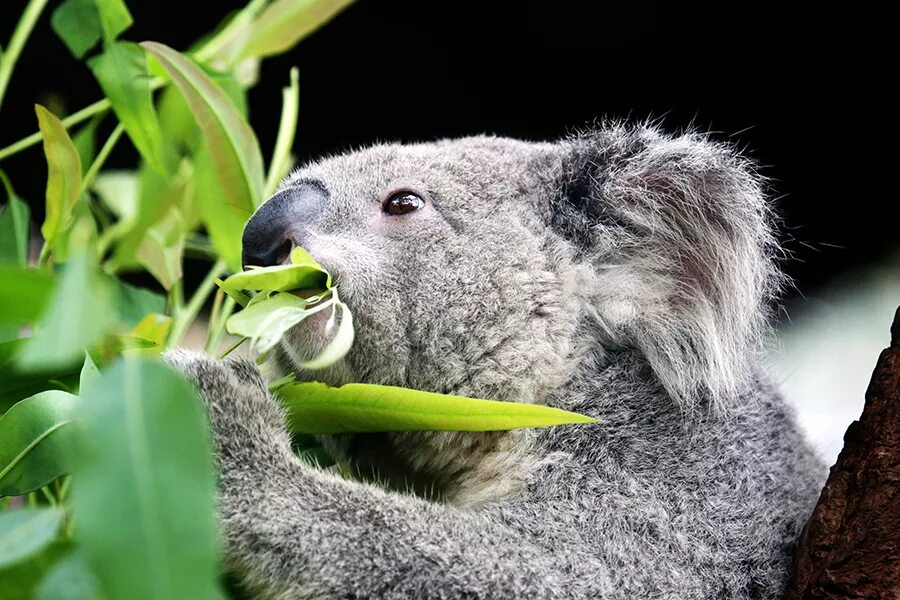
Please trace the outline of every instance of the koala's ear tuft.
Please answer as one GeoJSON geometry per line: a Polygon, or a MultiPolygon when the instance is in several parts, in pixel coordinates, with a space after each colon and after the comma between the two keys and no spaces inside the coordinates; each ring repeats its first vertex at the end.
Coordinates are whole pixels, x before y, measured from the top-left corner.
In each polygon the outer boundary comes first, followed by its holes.
{"type": "Polygon", "coordinates": [[[746,391],[753,377],[753,359],[764,337],[769,305],[783,281],[774,261],[777,250],[761,179],[749,163],[731,148],[695,134],[670,137],[649,126],[610,125],[560,143],[559,179],[548,210],[551,229],[574,245],[580,257],[596,266],[599,284],[594,298],[604,334],[612,344],[634,346],[642,352],[671,396],[689,411],[705,405],[723,409],[746,391]]]}

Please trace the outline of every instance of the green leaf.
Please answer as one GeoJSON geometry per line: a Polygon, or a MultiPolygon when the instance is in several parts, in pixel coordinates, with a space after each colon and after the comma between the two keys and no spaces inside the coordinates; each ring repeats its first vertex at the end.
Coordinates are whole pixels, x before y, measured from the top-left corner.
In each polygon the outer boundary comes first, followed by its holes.
{"type": "Polygon", "coordinates": [[[92,359],[89,352],[85,352],[85,359],[80,373],[79,382],[79,393],[83,394],[86,389],[91,385],[96,384],[101,378],[99,370],[92,359]]]}
{"type": "Polygon", "coordinates": [[[249,290],[271,292],[277,292],[303,289],[324,290],[332,287],[331,276],[301,248],[297,247],[291,252],[291,264],[265,267],[255,267],[248,270],[236,273],[224,280],[223,287],[235,290],[249,290]]]}
{"type": "Polygon", "coordinates": [[[4,172],[0,169],[0,177],[5,187],[8,200],[7,204],[0,208],[0,262],[12,263],[23,267],[27,265],[30,221],[30,210],[27,204],[16,195],[8,178],[4,172]]]}
{"type": "Polygon", "coordinates": [[[104,35],[104,39],[108,42],[113,40],[130,26],[133,21],[132,17],[123,0],[94,0],[99,11],[102,28],[104,35]]]}
{"type": "Polygon", "coordinates": [[[0,264],[0,325],[21,325],[36,321],[43,312],[54,289],[54,280],[47,272],[0,264]]]}
{"type": "MultiPolygon", "coordinates": [[[[182,94],[195,117],[202,133],[215,176],[219,183],[217,191],[222,196],[215,201],[216,211],[204,211],[204,217],[210,225],[228,210],[232,218],[239,217],[246,221],[261,202],[264,182],[262,160],[257,140],[252,130],[238,111],[226,92],[188,58],[162,44],[151,42],[145,42],[141,45],[160,62],[182,94]]],[[[225,257],[232,268],[239,268],[239,258],[225,257]]]]}
{"type": "Polygon", "coordinates": [[[195,178],[194,195],[210,238],[217,253],[224,260],[231,270],[239,270],[241,263],[241,239],[243,229],[249,217],[243,210],[234,210],[231,206],[223,205],[221,200],[226,194],[209,150],[204,143],[194,154],[195,178]]]}
{"type": "Polygon", "coordinates": [[[72,550],[72,543],[56,541],[47,546],[44,550],[13,566],[0,570],[0,597],[4,600],[34,600],[36,589],[45,575],[58,562],[72,550]]]}
{"type": "Polygon", "coordinates": [[[116,318],[121,325],[130,328],[135,326],[151,313],[164,313],[166,306],[166,297],[156,292],[129,284],[121,280],[110,277],[102,277],[111,291],[111,301],[116,318]]]}
{"type": "Polygon", "coordinates": [[[326,23],[346,7],[352,4],[352,0],[274,0],[253,23],[250,28],[247,41],[241,54],[242,57],[263,57],[282,53],[326,23]]]}
{"type": "Polygon", "coordinates": [[[71,424],[77,404],[77,397],[62,391],[51,390],[40,393],[17,403],[0,419],[0,496],[18,496],[40,488],[69,471],[71,446],[71,424]]]}
{"type": "Polygon", "coordinates": [[[328,303],[321,303],[311,308],[307,308],[311,301],[289,294],[277,294],[251,303],[243,310],[231,316],[226,323],[226,329],[228,333],[252,338],[252,348],[259,353],[267,352],[276,344],[287,331],[308,317],[330,307],[328,303]]]}
{"type": "MultiPolygon", "coordinates": [[[[341,302],[335,302],[334,306],[341,308],[341,319],[336,334],[323,351],[315,358],[299,365],[303,368],[313,370],[329,367],[344,357],[349,351],[353,343],[355,334],[354,330],[352,314],[347,306],[341,302]]],[[[325,330],[330,330],[333,320],[333,316],[325,330]]]]}
{"type": "Polygon", "coordinates": [[[168,173],[165,159],[160,125],[154,108],[145,52],[135,44],[128,42],[115,42],[106,45],[105,51],[87,62],[112,105],[114,111],[137,149],[150,166],[161,173],[168,173]]]}
{"type": "Polygon", "coordinates": [[[202,404],[192,386],[163,363],[131,359],[122,360],[104,374],[102,385],[92,386],[83,399],[79,460],[73,479],[72,501],[81,550],[100,581],[105,597],[135,600],[167,598],[208,598],[217,594],[217,530],[214,515],[215,478],[207,423],[202,404]]]}
{"type": "Polygon", "coordinates": [[[58,561],[48,572],[35,591],[34,600],[101,600],[102,596],[99,589],[99,584],[87,563],[81,555],[76,552],[58,561]]]}
{"type": "Polygon", "coordinates": [[[56,33],[63,41],[75,58],[80,59],[99,41],[102,35],[102,29],[99,12],[94,0],[66,0],[51,14],[51,26],[56,33]]]}
{"type": "Polygon", "coordinates": [[[29,508],[0,513],[0,568],[4,568],[23,561],[36,554],[50,543],[54,537],[62,519],[62,512],[54,508],[34,509],[29,508]]]}
{"type": "Polygon", "coordinates": [[[597,422],[593,418],[542,405],[474,399],[396,387],[367,384],[349,384],[339,387],[331,387],[323,383],[314,382],[284,385],[276,392],[287,410],[290,424],[294,431],[318,435],[354,432],[415,431],[494,431],[565,424],[597,422]]]}
{"type": "Polygon", "coordinates": [[[81,362],[84,350],[102,334],[110,320],[108,291],[99,277],[94,272],[85,254],[80,254],[67,263],[59,286],[54,294],[47,313],[41,320],[35,335],[24,348],[17,365],[24,371],[42,371],[60,369],[81,362]]]}
{"type": "Polygon", "coordinates": [[[50,244],[61,230],[65,228],[71,216],[73,208],[80,197],[81,175],[82,171],[79,154],[65,128],[57,117],[40,105],[34,105],[43,139],[43,145],[48,167],[48,175],[46,191],[46,217],[41,229],[46,244],[50,244]]]}

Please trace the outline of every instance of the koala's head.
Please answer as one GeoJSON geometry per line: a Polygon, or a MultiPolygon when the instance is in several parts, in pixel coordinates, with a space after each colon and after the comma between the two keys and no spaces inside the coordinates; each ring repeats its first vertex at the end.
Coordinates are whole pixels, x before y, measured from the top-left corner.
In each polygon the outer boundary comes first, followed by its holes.
{"type": "MultiPolygon", "coordinates": [[[[540,402],[569,379],[581,359],[627,345],[642,352],[671,396],[684,406],[697,406],[706,400],[723,405],[740,393],[749,375],[747,357],[757,345],[765,300],[773,290],[772,241],[757,177],[731,150],[696,136],[667,137],[651,128],[614,126],[556,143],[533,143],[487,136],[412,145],[381,145],[324,160],[294,172],[248,222],[243,239],[245,264],[270,265],[286,260],[292,246],[303,246],[334,275],[341,297],[355,314],[356,342],[342,363],[314,376],[333,383],[361,381],[488,398],[540,402]]],[[[322,349],[321,319],[295,327],[283,341],[284,356],[296,365],[322,349]]]]}

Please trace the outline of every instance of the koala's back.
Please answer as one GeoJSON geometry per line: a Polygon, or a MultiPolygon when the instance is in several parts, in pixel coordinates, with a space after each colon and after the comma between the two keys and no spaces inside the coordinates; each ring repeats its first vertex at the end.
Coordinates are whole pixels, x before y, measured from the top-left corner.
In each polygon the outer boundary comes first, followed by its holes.
{"type": "Polygon", "coordinates": [[[763,378],[737,408],[726,415],[684,415],[670,400],[639,355],[624,352],[616,355],[605,366],[585,370],[554,404],[598,417],[603,423],[593,428],[566,427],[543,431],[537,443],[542,461],[534,473],[526,496],[500,510],[513,528],[522,529],[551,552],[580,554],[582,562],[604,566],[583,592],[623,598],[675,597],[682,598],[778,598],[789,577],[793,546],[816,502],[826,471],[797,428],[791,410],[763,378]]]}

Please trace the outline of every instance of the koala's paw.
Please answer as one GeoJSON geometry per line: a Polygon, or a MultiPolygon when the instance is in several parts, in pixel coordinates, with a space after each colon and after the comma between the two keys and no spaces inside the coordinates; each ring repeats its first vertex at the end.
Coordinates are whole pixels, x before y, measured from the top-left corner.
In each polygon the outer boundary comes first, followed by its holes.
{"type": "Polygon", "coordinates": [[[168,351],[162,356],[168,363],[186,375],[196,388],[207,405],[211,430],[218,455],[224,469],[228,460],[249,461],[269,458],[286,448],[290,449],[290,438],[285,429],[283,412],[275,400],[268,392],[263,378],[253,363],[242,359],[217,360],[203,353],[178,349],[168,351]]]}

